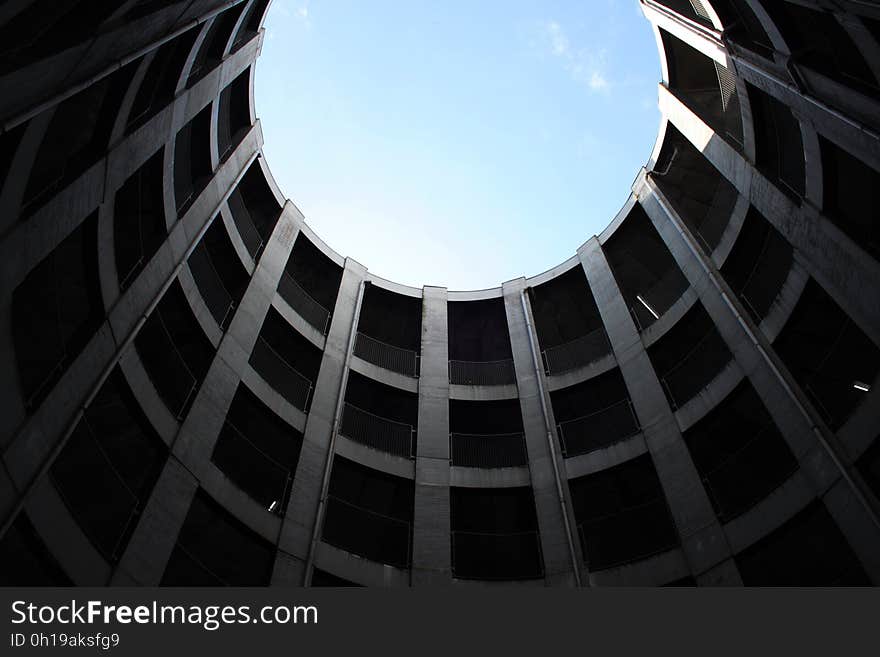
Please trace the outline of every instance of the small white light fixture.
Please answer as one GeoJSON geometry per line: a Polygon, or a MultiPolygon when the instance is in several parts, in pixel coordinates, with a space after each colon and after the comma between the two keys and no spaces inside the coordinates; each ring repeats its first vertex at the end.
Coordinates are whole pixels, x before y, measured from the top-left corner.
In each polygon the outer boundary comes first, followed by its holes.
{"type": "Polygon", "coordinates": [[[268,508],[269,513],[270,512],[273,512],[275,509],[277,505],[277,501],[272,501],[272,502],[268,508]]]}
{"type": "Polygon", "coordinates": [[[637,295],[637,299],[648,311],[654,318],[655,320],[659,319],[659,315],[644,299],[641,295],[637,295]]]}
{"type": "Polygon", "coordinates": [[[853,384],[853,388],[859,391],[867,393],[871,391],[871,385],[867,384],[860,381],[855,381],[853,384]]]}

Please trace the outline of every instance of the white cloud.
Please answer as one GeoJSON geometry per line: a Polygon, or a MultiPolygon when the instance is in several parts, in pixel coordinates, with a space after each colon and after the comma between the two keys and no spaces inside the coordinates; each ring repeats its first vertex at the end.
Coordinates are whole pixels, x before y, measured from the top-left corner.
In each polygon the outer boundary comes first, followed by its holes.
{"type": "Polygon", "coordinates": [[[545,26],[547,36],[550,41],[552,51],[555,56],[567,56],[569,53],[569,42],[560,25],[555,21],[549,21],[545,26]]]}
{"type": "Polygon", "coordinates": [[[608,82],[603,73],[595,69],[590,76],[589,85],[590,88],[595,91],[604,91],[608,89],[608,82]]]}
{"type": "Polygon", "coordinates": [[[548,20],[541,24],[541,36],[544,47],[549,50],[550,54],[562,62],[564,67],[575,81],[586,86],[592,93],[606,93],[610,92],[612,85],[606,73],[606,51],[602,49],[578,48],[573,46],[563,26],[555,20],[548,20]]]}

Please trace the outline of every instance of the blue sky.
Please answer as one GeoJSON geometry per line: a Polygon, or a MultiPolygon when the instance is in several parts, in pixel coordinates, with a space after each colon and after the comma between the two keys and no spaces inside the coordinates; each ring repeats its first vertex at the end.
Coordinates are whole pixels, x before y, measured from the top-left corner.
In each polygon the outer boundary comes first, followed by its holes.
{"type": "Polygon", "coordinates": [[[514,277],[535,275],[569,258],[586,239],[602,231],[625,202],[633,179],[649,157],[658,131],[657,88],[660,72],[654,37],[635,0],[462,2],[456,1],[274,0],[266,22],[267,37],[256,73],[256,109],[263,126],[266,158],[282,191],[300,208],[317,234],[342,255],[353,257],[378,275],[413,286],[442,285],[455,290],[490,288],[514,277]]]}

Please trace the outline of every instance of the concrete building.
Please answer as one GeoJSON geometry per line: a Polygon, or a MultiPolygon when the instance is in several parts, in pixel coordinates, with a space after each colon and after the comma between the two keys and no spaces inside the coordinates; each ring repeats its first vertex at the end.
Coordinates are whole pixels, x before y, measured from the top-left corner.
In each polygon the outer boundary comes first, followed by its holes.
{"type": "Polygon", "coordinates": [[[880,584],[880,6],[856,0],[640,0],[653,27],[664,71],[658,94],[664,120],[653,153],[616,218],[551,272],[475,292],[409,288],[381,279],[321,241],[274,182],[264,157],[252,89],[268,0],[8,0],[0,6],[0,569],[0,584],[160,585],[164,584],[438,586],[880,584]]]}

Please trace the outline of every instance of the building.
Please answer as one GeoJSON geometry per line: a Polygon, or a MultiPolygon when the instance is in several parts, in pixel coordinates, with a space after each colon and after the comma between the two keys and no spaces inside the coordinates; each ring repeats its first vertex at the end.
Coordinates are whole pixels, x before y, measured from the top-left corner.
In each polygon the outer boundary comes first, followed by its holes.
{"type": "Polygon", "coordinates": [[[377,278],[321,241],[278,188],[261,153],[262,136],[253,101],[254,65],[260,53],[267,0],[7,0],[0,8],[0,319],[0,448],[0,578],[4,584],[467,585],[493,583],[570,586],[649,585],[878,584],[880,572],[880,7],[855,0],[640,0],[654,28],[664,70],[658,96],[664,119],[652,157],[610,226],[552,271],[475,293],[410,288],[377,278]]]}

